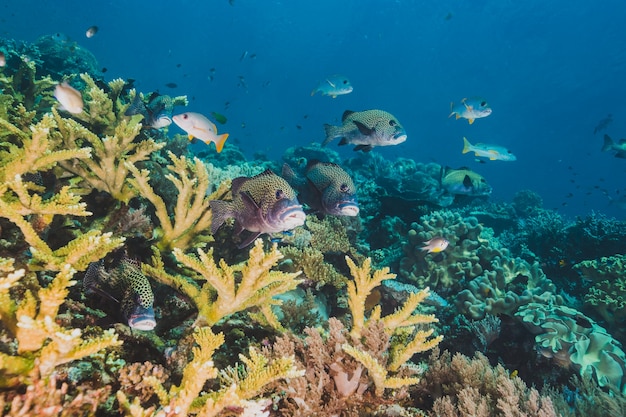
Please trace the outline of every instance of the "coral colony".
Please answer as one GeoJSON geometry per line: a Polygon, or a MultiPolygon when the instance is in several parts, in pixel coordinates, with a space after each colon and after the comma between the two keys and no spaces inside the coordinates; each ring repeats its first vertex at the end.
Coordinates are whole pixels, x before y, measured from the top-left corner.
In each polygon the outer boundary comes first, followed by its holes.
{"type": "MultiPolygon", "coordinates": [[[[3,415],[180,416],[578,416],[625,415],[626,355],[622,349],[626,311],[626,224],[595,214],[572,222],[543,207],[539,195],[521,190],[511,203],[490,203],[487,195],[453,193],[440,179],[446,167],[403,159],[388,161],[373,151],[343,161],[333,149],[316,145],[286,149],[282,161],[247,161],[233,140],[203,158],[188,151],[189,138],[144,123],[145,115],[127,111],[132,103],[148,95],[120,78],[104,83],[85,49],[71,72],[45,72],[40,63],[48,60],[68,69],[64,50],[55,50],[45,38],[30,49],[39,53],[30,60],[21,59],[24,44],[5,42],[6,65],[0,75],[0,406],[3,415]],[[261,233],[247,246],[238,220],[228,219],[212,233],[212,201],[240,200],[247,213],[264,215],[255,188],[239,191],[243,181],[268,170],[279,174],[284,163],[293,168],[293,178],[306,178],[314,161],[331,164],[341,174],[338,189],[356,189],[349,216],[306,209],[306,220],[292,230],[261,233]],[[447,242],[437,251],[422,250],[433,238],[447,242]],[[59,102],[72,99],[72,113],[60,107],[59,102]]],[[[186,96],[171,97],[171,105],[185,108],[186,96]]]]}

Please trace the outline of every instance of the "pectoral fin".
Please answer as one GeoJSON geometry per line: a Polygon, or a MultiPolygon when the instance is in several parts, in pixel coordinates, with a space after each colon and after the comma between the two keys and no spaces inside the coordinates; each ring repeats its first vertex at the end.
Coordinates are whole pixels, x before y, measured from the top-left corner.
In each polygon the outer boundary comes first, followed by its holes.
{"type": "Polygon", "coordinates": [[[361,134],[368,136],[372,135],[375,131],[374,129],[371,129],[366,126],[362,123],[358,121],[354,121],[354,123],[361,134]]]}

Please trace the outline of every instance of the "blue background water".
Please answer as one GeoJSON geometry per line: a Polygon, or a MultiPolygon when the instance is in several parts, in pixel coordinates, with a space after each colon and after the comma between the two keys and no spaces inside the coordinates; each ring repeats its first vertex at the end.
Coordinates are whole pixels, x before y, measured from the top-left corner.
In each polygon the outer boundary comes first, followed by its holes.
{"type": "MultiPolygon", "coordinates": [[[[421,162],[433,161],[454,167],[467,165],[484,175],[494,188],[493,199],[507,201],[520,189],[533,189],[544,198],[545,206],[572,215],[584,215],[594,209],[622,219],[626,211],[610,201],[625,198],[626,161],[600,151],[603,132],[594,135],[593,129],[610,112],[615,119],[605,132],[617,139],[626,136],[626,8],[621,1],[433,1],[260,1],[240,0],[206,1],[99,2],[14,0],[0,5],[0,36],[33,42],[40,36],[61,32],[93,52],[107,71],[104,78],[135,78],[139,91],[158,91],[172,95],[187,94],[191,101],[188,110],[206,113],[218,111],[230,119],[223,128],[248,156],[260,151],[277,160],[287,147],[322,141],[324,123],[338,123],[344,109],[380,108],[395,114],[410,135],[406,143],[395,147],[375,149],[389,159],[404,155],[421,162]],[[517,162],[477,164],[470,155],[461,155],[463,135],[473,142],[495,143],[509,147],[518,157],[517,162]],[[470,96],[484,96],[493,108],[493,114],[472,124],[448,117],[450,102],[470,96]],[[309,95],[320,79],[336,72],[349,77],[355,89],[352,94],[335,98],[309,95]],[[101,29],[95,37],[87,39],[84,31],[93,24],[101,29]],[[179,86],[174,90],[164,86],[172,81],[179,86]],[[214,80],[208,80],[213,67],[214,80]]],[[[347,157],[353,154],[351,147],[338,148],[334,142],[331,146],[347,157]]]]}

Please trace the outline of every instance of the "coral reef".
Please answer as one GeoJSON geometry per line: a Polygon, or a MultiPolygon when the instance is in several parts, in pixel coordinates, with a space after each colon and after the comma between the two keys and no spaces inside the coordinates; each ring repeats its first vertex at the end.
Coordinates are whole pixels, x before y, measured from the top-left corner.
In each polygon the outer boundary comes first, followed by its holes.
{"type": "Polygon", "coordinates": [[[534,333],[538,351],[545,356],[552,358],[560,365],[566,368],[572,366],[583,376],[591,375],[601,387],[605,387],[615,392],[624,394],[626,390],[626,355],[621,348],[621,344],[610,336],[605,329],[583,314],[576,310],[565,306],[551,306],[535,303],[531,303],[520,308],[516,314],[530,331],[534,333]]]}

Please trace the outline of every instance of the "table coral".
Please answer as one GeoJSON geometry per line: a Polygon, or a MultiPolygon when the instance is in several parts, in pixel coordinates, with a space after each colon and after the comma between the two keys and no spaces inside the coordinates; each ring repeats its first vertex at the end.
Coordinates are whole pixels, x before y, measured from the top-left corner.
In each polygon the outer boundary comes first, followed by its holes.
{"type": "Polygon", "coordinates": [[[616,392],[626,393],[626,355],[621,348],[621,344],[610,336],[605,329],[577,310],[564,306],[553,306],[535,303],[531,303],[521,307],[515,315],[520,318],[522,322],[535,336],[538,351],[547,357],[551,357],[560,365],[566,367],[572,366],[582,375],[592,375],[601,387],[606,387],[616,392]]]}

